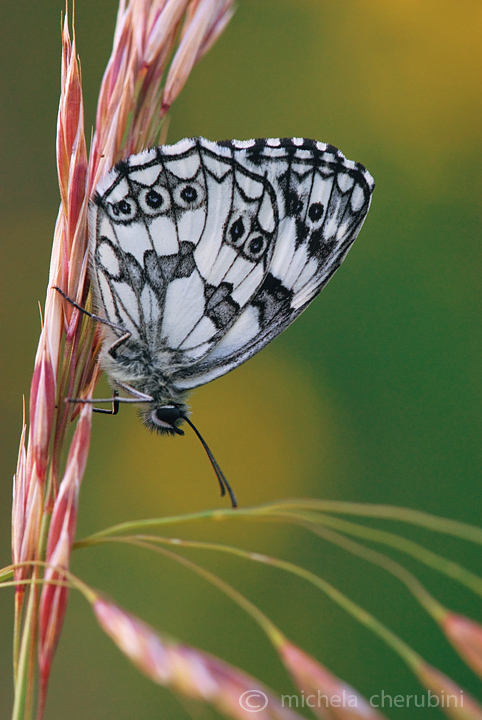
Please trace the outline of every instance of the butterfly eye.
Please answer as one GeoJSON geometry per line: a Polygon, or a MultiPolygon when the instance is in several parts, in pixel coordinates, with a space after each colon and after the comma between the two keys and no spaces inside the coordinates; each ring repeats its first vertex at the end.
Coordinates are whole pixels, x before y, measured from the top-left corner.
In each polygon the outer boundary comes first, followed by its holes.
{"type": "Polygon", "coordinates": [[[237,218],[230,226],[227,233],[229,241],[231,244],[237,247],[241,246],[244,239],[245,234],[246,230],[242,218],[237,218]]]}
{"type": "Polygon", "coordinates": [[[259,260],[265,251],[268,243],[267,238],[261,235],[257,234],[255,236],[248,239],[244,246],[243,251],[244,255],[250,260],[259,260]]]}
{"type": "Polygon", "coordinates": [[[148,215],[155,215],[166,212],[170,206],[170,196],[167,188],[159,185],[144,189],[139,194],[139,201],[141,209],[148,215]]]}
{"type": "Polygon", "coordinates": [[[135,218],[137,211],[137,206],[134,198],[127,196],[115,203],[108,203],[107,207],[110,215],[114,220],[123,221],[129,221],[135,218]]]}
{"type": "Polygon", "coordinates": [[[183,209],[194,209],[200,206],[204,198],[204,193],[202,188],[197,182],[188,182],[190,183],[178,185],[174,190],[174,199],[177,206],[183,209]]]}
{"type": "Polygon", "coordinates": [[[309,206],[308,215],[311,221],[314,223],[318,222],[323,216],[324,208],[323,204],[319,203],[314,203],[309,206]]]}
{"type": "Polygon", "coordinates": [[[153,423],[162,431],[184,435],[184,432],[176,426],[177,421],[184,418],[183,414],[180,408],[174,405],[168,405],[155,409],[151,415],[153,423]]]}

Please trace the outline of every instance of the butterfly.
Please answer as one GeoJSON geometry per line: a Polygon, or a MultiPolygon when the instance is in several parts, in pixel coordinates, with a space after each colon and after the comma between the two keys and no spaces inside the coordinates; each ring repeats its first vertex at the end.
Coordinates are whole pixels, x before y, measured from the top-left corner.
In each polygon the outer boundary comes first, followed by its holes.
{"type": "Polygon", "coordinates": [[[193,428],[206,450],[219,480],[222,495],[227,490],[235,507],[235,496],[209,449],[189,417],[186,398],[189,391],[227,373],[251,357],[291,324],[318,294],[338,268],[358,234],[369,208],[374,181],[364,166],[346,159],[334,146],[301,138],[213,142],[200,137],[150,149],[121,161],[97,186],[90,207],[90,268],[95,316],[103,328],[101,363],[115,392],[114,413],[120,401],[139,404],[141,418],[148,428],[171,434],[184,434],[179,426],[185,421],[193,428]]]}

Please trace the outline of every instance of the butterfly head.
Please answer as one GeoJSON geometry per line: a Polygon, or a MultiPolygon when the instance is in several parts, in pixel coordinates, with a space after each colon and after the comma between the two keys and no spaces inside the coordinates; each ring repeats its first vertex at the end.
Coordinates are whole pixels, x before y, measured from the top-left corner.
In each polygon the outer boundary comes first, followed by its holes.
{"type": "Polygon", "coordinates": [[[161,434],[178,435],[184,435],[184,431],[179,426],[186,418],[187,407],[185,405],[170,404],[157,407],[151,407],[142,413],[142,419],[149,429],[157,431],[161,434]]]}

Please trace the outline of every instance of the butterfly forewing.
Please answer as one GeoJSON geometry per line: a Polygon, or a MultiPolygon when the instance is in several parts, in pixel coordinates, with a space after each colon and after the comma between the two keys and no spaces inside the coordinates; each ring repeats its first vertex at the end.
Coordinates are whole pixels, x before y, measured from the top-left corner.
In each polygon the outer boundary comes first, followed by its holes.
{"type": "Polygon", "coordinates": [[[337,149],[314,141],[292,138],[214,143],[201,138],[183,140],[174,145],[151,149],[118,165],[98,186],[91,212],[92,258],[94,296],[100,313],[132,334],[124,350],[129,356],[129,344],[139,346],[150,365],[179,392],[203,384],[235,368],[263,347],[297,317],[325,285],[345,257],[367,214],[374,185],[372,178],[362,166],[347,160],[337,149]]]}

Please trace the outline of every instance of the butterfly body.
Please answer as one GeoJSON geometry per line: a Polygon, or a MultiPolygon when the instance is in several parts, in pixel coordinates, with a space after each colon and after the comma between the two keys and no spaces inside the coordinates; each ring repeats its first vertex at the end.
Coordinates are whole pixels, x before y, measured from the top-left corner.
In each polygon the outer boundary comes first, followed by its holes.
{"type": "Polygon", "coordinates": [[[271,341],[307,307],[340,265],[356,237],[368,211],[374,182],[364,167],[347,159],[331,145],[295,138],[214,143],[199,137],[139,153],[118,164],[97,187],[90,210],[91,270],[94,304],[99,316],[104,318],[102,364],[114,389],[139,398],[142,419],[149,427],[170,432],[188,415],[187,392],[234,369],[271,341]]]}

